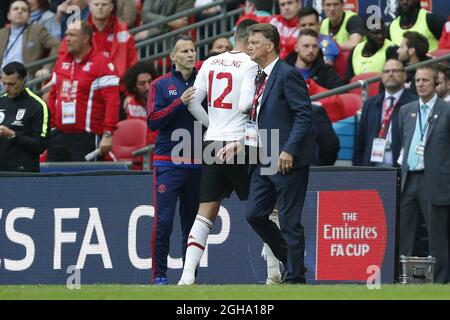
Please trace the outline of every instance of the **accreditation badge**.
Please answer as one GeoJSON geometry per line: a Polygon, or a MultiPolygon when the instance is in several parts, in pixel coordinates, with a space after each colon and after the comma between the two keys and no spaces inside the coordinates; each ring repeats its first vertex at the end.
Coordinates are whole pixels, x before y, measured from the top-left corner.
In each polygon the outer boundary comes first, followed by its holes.
{"type": "Polygon", "coordinates": [[[245,145],[248,146],[253,147],[257,147],[258,143],[258,136],[256,123],[250,121],[245,123],[245,136],[244,134],[245,140],[245,145]]]}
{"type": "Polygon", "coordinates": [[[62,124],[64,125],[75,124],[76,122],[76,102],[72,101],[70,102],[62,102],[62,124]]]}
{"type": "Polygon", "coordinates": [[[419,157],[423,157],[424,155],[424,146],[422,145],[417,145],[415,148],[415,152],[419,157]]]}
{"type": "Polygon", "coordinates": [[[373,141],[371,156],[370,162],[382,163],[384,159],[384,155],[386,148],[386,143],[387,143],[386,139],[379,138],[375,138],[373,141]]]}

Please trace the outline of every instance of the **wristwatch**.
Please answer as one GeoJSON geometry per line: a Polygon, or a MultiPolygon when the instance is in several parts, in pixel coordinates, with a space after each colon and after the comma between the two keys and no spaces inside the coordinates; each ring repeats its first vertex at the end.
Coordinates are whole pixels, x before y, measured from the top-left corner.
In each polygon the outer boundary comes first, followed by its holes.
{"type": "Polygon", "coordinates": [[[112,137],[112,132],[110,131],[105,131],[103,134],[104,137],[112,137]]]}

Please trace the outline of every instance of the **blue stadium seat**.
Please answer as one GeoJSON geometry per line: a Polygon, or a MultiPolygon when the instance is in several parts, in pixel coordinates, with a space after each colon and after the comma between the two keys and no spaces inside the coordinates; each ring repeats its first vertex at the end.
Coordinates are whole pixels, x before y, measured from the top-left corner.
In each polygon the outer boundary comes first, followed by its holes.
{"type": "Polygon", "coordinates": [[[340,149],[338,155],[338,160],[350,160],[352,159],[354,143],[355,132],[357,123],[357,116],[352,116],[338,122],[333,123],[333,127],[339,139],[340,143],[340,149]]]}

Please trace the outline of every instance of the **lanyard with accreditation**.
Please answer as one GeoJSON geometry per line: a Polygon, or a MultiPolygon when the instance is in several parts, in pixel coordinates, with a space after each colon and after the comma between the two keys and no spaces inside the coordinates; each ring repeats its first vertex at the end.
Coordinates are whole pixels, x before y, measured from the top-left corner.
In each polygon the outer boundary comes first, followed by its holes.
{"type": "Polygon", "coordinates": [[[62,124],[72,125],[76,123],[76,93],[78,85],[74,80],[75,74],[75,61],[72,61],[71,66],[70,76],[70,80],[63,80],[62,90],[67,90],[67,94],[62,94],[66,96],[66,101],[62,101],[62,113],[61,111],[62,119],[62,124]],[[75,98],[72,96],[75,95],[75,98]]]}
{"type": "Polygon", "coordinates": [[[252,147],[257,147],[258,143],[258,135],[256,121],[257,113],[257,109],[259,105],[259,101],[264,91],[266,84],[267,75],[264,71],[260,70],[255,81],[257,83],[256,88],[255,94],[252,105],[250,113],[250,121],[246,122],[245,127],[245,145],[252,147]]]}
{"type": "Polygon", "coordinates": [[[394,104],[395,97],[391,96],[386,98],[383,104],[383,117],[378,135],[373,141],[371,156],[371,162],[380,163],[384,162],[384,156],[386,151],[391,151],[391,144],[387,138],[391,121],[395,108],[398,103],[398,99],[394,104]]]}
{"type": "Polygon", "coordinates": [[[420,110],[420,105],[418,109],[419,126],[421,137],[421,143],[415,147],[415,152],[419,157],[419,161],[423,161],[424,151],[425,146],[426,142],[426,135],[432,120],[432,113],[433,109],[430,110],[426,121],[424,125],[423,124],[422,114],[420,110]]]}

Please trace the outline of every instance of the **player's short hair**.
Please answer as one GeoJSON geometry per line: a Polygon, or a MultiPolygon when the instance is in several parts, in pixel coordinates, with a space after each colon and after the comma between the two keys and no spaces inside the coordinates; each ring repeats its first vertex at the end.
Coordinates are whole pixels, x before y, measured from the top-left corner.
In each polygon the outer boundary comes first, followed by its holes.
{"type": "Polygon", "coordinates": [[[170,52],[175,52],[176,46],[179,41],[190,41],[194,43],[195,45],[193,38],[190,36],[186,34],[180,34],[176,36],[175,35],[175,39],[174,37],[171,44],[170,52]]]}
{"type": "Polygon", "coordinates": [[[270,24],[264,23],[260,23],[251,26],[248,28],[250,33],[261,33],[266,39],[274,44],[275,51],[278,55],[280,52],[280,36],[278,31],[276,27],[270,24]]]}
{"type": "Polygon", "coordinates": [[[250,19],[246,19],[242,21],[241,21],[236,30],[236,40],[240,42],[247,42],[248,40],[249,32],[248,27],[249,27],[258,23],[254,20],[250,19]]]}
{"type": "Polygon", "coordinates": [[[2,73],[9,76],[13,75],[17,73],[19,75],[20,79],[25,79],[27,75],[27,71],[25,67],[22,63],[15,61],[14,61],[5,65],[2,70],[2,73]]]}
{"type": "Polygon", "coordinates": [[[310,36],[316,38],[320,37],[319,36],[317,32],[315,30],[307,28],[308,29],[305,29],[299,32],[299,34],[298,39],[303,36],[310,36]]]}
{"type": "Polygon", "coordinates": [[[317,22],[321,21],[320,20],[320,16],[318,12],[315,8],[309,7],[302,7],[299,12],[298,14],[298,18],[300,21],[300,19],[308,16],[313,15],[316,17],[317,22]]]}
{"type": "Polygon", "coordinates": [[[429,50],[429,45],[428,40],[426,37],[419,33],[414,31],[408,31],[403,34],[403,38],[407,39],[406,40],[406,44],[408,48],[414,48],[418,57],[420,61],[423,61],[427,59],[427,54],[429,50]]]}

